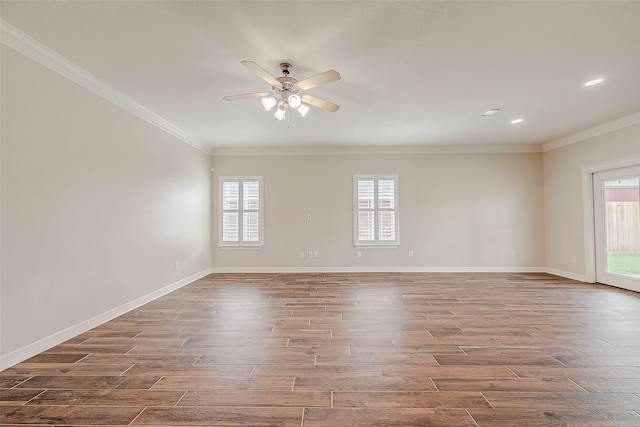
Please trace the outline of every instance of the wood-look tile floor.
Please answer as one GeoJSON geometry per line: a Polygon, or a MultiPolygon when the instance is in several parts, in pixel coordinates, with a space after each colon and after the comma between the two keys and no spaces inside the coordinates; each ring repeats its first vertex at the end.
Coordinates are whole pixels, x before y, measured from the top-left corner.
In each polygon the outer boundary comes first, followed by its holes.
{"type": "Polygon", "coordinates": [[[585,284],[543,274],[402,274],[212,274],[0,373],[0,425],[18,425],[301,426],[640,426],[640,295],[604,286],[585,284]]]}

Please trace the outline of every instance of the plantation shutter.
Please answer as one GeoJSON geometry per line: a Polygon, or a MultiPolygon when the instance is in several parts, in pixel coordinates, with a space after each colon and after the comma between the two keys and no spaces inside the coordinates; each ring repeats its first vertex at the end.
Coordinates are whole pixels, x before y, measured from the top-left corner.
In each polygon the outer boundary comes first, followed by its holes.
{"type": "Polygon", "coordinates": [[[260,234],[260,211],[260,183],[257,181],[243,181],[243,240],[246,242],[258,242],[260,234]]]}
{"type": "Polygon", "coordinates": [[[355,242],[356,246],[361,245],[393,245],[398,244],[397,189],[397,176],[354,176],[355,210],[354,214],[355,242]]]}
{"type": "Polygon", "coordinates": [[[395,204],[395,180],[381,179],[378,182],[378,221],[379,225],[378,234],[378,239],[383,242],[395,242],[396,238],[396,227],[395,204]]]}
{"type": "Polygon", "coordinates": [[[262,245],[262,214],[262,177],[220,177],[220,246],[253,246],[262,245]]]}

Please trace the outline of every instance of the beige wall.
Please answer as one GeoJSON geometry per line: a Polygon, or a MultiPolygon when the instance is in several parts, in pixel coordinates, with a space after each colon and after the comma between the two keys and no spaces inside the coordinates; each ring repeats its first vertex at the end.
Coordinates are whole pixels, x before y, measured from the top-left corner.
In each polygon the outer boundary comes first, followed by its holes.
{"type": "Polygon", "coordinates": [[[265,207],[265,244],[263,249],[230,249],[218,247],[218,211],[214,209],[214,245],[213,266],[216,271],[286,271],[299,269],[334,270],[519,270],[543,268],[544,256],[542,209],[542,153],[514,154],[444,154],[273,156],[215,156],[211,162],[215,169],[214,184],[214,202],[217,206],[219,175],[260,175],[264,177],[265,207]],[[353,174],[399,174],[400,245],[396,248],[362,249],[362,258],[357,258],[353,243],[352,184],[353,174]],[[299,251],[318,251],[320,257],[299,259],[299,251]],[[414,257],[407,256],[410,249],[414,252],[414,257]]]}
{"type": "Polygon", "coordinates": [[[3,356],[189,277],[211,269],[211,194],[210,157],[152,125],[145,122],[3,45],[2,49],[1,218],[1,352],[3,356]],[[179,271],[175,269],[175,261],[182,263],[179,271]]]}
{"type": "Polygon", "coordinates": [[[585,248],[585,210],[583,192],[583,168],[588,169],[607,164],[623,159],[640,156],[640,125],[635,125],[573,144],[547,151],[543,155],[544,180],[545,262],[546,267],[552,272],[581,280],[588,280],[587,266],[589,262],[589,252],[585,248]],[[572,256],[576,256],[576,262],[572,262],[572,256]]]}

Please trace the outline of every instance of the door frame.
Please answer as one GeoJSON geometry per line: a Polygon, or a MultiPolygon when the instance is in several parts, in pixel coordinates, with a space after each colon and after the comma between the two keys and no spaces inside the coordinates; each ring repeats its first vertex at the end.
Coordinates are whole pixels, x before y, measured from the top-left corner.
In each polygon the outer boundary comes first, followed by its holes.
{"type": "Polygon", "coordinates": [[[626,158],[582,167],[583,198],[584,238],[585,264],[585,280],[590,283],[596,283],[596,265],[595,218],[594,211],[595,207],[594,194],[594,184],[593,175],[599,172],[603,172],[616,169],[640,165],[640,156],[626,158]]]}

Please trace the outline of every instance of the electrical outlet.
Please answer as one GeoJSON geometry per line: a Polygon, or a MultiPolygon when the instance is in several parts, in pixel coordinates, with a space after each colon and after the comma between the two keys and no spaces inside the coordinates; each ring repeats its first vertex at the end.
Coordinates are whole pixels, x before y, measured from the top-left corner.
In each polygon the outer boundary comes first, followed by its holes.
{"type": "Polygon", "coordinates": [[[312,220],[312,216],[313,215],[309,214],[308,213],[307,218],[310,222],[312,220]]]}
{"type": "Polygon", "coordinates": [[[304,258],[305,254],[304,251],[300,251],[299,253],[299,257],[302,258],[304,258]]]}
{"type": "Polygon", "coordinates": [[[175,270],[180,270],[181,266],[181,265],[179,261],[176,261],[175,264],[175,270]]]}
{"type": "Polygon", "coordinates": [[[314,257],[317,258],[318,258],[318,251],[314,251],[314,257]]]}
{"type": "Polygon", "coordinates": [[[414,255],[414,254],[413,250],[409,250],[408,252],[408,256],[411,257],[415,256],[414,255]]]}
{"type": "Polygon", "coordinates": [[[516,254],[517,255],[515,250],[512,250],[511,256],[514,258],[516,258],[516,254]]]}
{"type": "Polygon", "coordinates": [[[313,251],[308,251],[308,256],[309,258],[313,258],[313,251]]]}
{"type": "Polygon", "coordinates": [[[356,257],[361,258],[362,256],[362,255],[361,251],[356,251],[356,257]]]}

